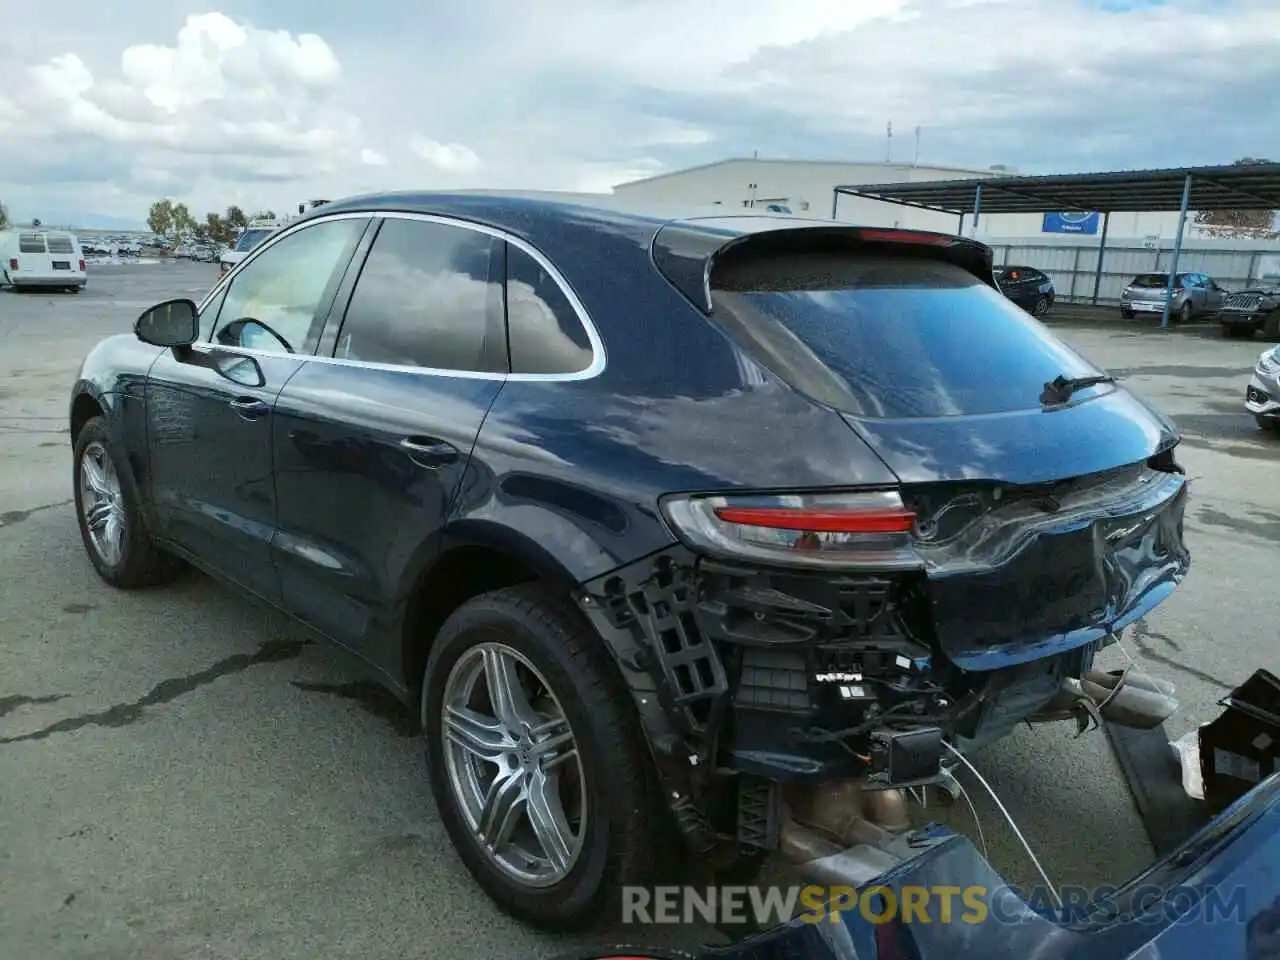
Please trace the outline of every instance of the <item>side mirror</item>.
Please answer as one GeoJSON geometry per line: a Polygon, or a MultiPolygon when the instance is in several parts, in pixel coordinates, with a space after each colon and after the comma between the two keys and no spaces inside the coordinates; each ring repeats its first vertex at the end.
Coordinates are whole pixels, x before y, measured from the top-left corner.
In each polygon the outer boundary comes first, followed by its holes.
{"type": "Polygon", "coordinates": [[[174,348],[187,346],[195,342],[199,333],[198,306],[190,299],[176,299],[161,303],[144,312],[136,321],[134,327],[135,334],[142,342],[157,346],[174,348]]]}

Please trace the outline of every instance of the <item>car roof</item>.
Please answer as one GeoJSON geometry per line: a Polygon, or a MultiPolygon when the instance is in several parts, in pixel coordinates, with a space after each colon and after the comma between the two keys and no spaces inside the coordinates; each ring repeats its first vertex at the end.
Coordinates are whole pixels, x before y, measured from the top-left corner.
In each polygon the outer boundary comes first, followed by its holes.
{"type": "MultiPolygon", "coordinates": [[[[625,264],[654,266],[700,310],[711,312],[709,281],[711,264],[719,254],[746,238],[809,232],[814,236],[871,230],[901,235],[930,232],[869,228],[831,219],[759,212],[750,208],[737,209],[669,202],[639,202],[614,195],[555,192],[461,190],[449,192],[403,192],[374,194],[335,201],[308,212],[295,223],[346,213],[388,211],[446,217],[497,230],[523,240],[551,259],[575,287],[583,272],[605,266],[615,272],[625,264]]],[[[979,242],[946,235],[957,255],[970,258],[968,268],[981,275],[976,263],[985,257],[985,272],[990,275],[990,249],[979,242]]]]}
{"type": "Polygon", "coordinates": [[[344,212],[384,210],[449,217],[491,227],[537,243],[537,237],[545,232],[563,230],[567,222],[578,228],[604,230],[627,228],[628,232],[654,235],[664,226],[674,223],[695,225],[710,234],[735,236],[782,228],[785,224],[831,226],[833,220],[771,214],[744,208],[743,212],[714,205],[697,205],[675,202],[638,201],[613,195],[551,191],[511,191],[459,190],[444,192],[397,192],[373,194],[335,201],[308,212],[301,220],[344,212]]]}

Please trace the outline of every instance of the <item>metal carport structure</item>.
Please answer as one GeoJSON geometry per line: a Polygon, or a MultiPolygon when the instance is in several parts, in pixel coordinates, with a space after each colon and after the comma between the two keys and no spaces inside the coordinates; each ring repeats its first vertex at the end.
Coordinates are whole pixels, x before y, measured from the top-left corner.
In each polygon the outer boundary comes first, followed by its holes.
{"type": "Polygon", "coordinates": [[[1170,303],[1189,210],[1280,210],[1280,163],[1254,163],[1227,165],[1043,176],[1020,176],[836,186],[833,193],[832,216],[835,220],[841,194],[960,216],[972,215],[975,233],[982,214],[1066,212],[1101,212],[1103,218],[1093,296],[1096,304],[1111,212],[1180,212],[1161,326],[1168,326],[1170,303]]]}

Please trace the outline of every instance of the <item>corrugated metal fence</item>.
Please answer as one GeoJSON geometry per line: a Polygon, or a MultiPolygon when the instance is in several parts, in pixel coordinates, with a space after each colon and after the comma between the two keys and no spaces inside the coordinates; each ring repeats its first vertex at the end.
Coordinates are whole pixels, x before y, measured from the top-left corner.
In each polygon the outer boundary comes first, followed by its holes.
{"type": "MultiPolygon", "coordinates": [[[[1092,302],[1098,258],[1098,245],[1064,240],[1049,243],[1024,240],[1004,240],[981,238],[993,248],[996,264],[1025,265],[1042,270],[1053,280],[1058,299],[1084,303],[1092,302]]],[[[1208,274],[1229,290],[1245,288],[1253,280],[1280,268],[1280,243],[1261,241],[1196,240],[1184,246],[1179,259],[1179,272],[1202,272],[1208,274]]],[[[1168,272],[1172,259],[1172,243],[1163,239],[1158,247],[1147,246],[1140,240],[1119,239],[1108,243],[1103,260],[1103,271],[1098,292],[1098,303],[1118,303],[1123,287],[1135,276],[1142,273],[1168,272]]]]}

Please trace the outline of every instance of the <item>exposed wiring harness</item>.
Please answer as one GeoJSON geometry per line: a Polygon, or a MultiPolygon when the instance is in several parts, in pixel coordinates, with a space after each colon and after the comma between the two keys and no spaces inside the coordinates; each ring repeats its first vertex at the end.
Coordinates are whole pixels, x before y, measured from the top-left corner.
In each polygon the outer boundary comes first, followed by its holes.
{"type": "Polygon", "coordinates": [[[990,796],[1018,839],[1045,885],[1056,906],[1062,910],[1063,904],[1054,886],[1029,843],[994,789],[970,761],[949,742],[943,740],[943,746],[955,756],[975,777],[990,796]]]}

